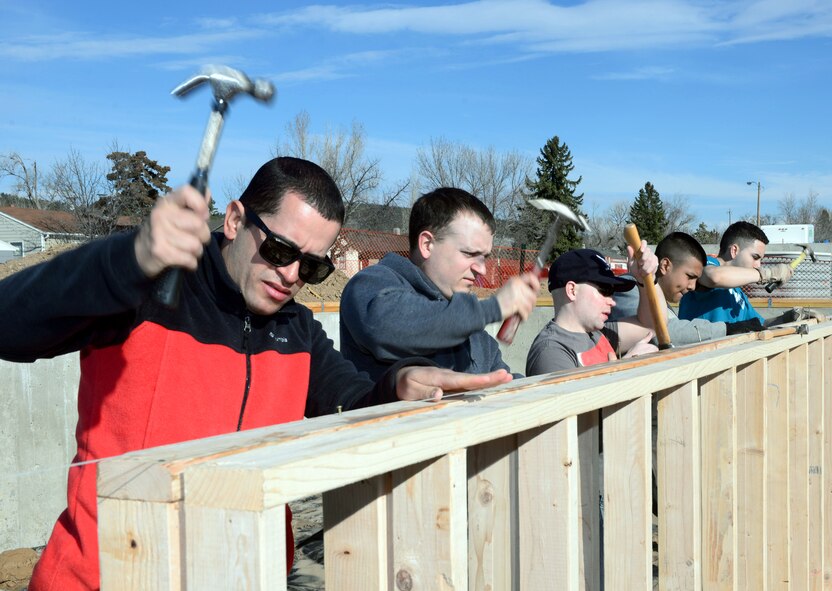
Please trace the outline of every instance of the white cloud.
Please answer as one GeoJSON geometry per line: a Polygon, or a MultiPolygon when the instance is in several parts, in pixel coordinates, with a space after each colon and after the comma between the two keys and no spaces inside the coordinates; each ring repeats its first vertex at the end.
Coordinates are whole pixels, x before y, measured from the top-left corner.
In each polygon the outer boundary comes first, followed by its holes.
{"type": "Polygon", "coordinates": [[[440,35],[514,45],[525,51],[566,52],[608,51],[662,47],[704,46],[760,40],[823,36],[832,33],[832,5],[823,1],[802,0],[786,3],[779,0],[767,0],[730,4],[697,2],[692,0],[593,0],[570,6],[558,6],[542,0],[482,0],[457,4],[422,7],[398,6],[375,8],[363,6],[314,5],[289,13],[274,13],[257,17],[259,24],[295,28],[300,27],[321,28],[337,32],[364,35],[410,32],[427,35],[440,35]]]}
{"type": "Polygon", "coordinates": [[[189,34],[170,37],[145,37],[141,36],[104,38],[86,33],[67,32],[61,35],[37,36],[30,36],[0,43],[0,57],[22,61],[40,61],[58,59],[103,59],[142,55],[192,54],[209,50],[215,47],[221,47],[228,43],[256,38],[265,35],[266,31],[249,29],[238,29],[214,33],[189,34]]]}
{"type": "Polygon", "coordinates": [[[602,80],[634,80],[667,79],[675,72],[673,68],[653,66],[654,67],[644,67],[626,72],[617,72],[598,75],[593,77],[593,79],[602,80]]]}

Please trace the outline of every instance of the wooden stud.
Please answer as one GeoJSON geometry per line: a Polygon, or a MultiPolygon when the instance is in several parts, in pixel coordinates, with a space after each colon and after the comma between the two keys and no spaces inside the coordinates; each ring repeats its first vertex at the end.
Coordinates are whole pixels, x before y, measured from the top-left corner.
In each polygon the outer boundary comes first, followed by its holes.
{"type": "Polygon", "coordinates": [[[702,584],[701,561],[701,527],[700,430],[698,390],[697,383],[693,380],[674,389],[664,391],[658,395],[657,474],[659,521],[659,590],[664,591],[684,589],[700,589],[702,584]]]}
{"type": "Polygon", "coordinates": [[[389,473],[360,481],[354,484],[323,493],[325,578],[330,585],[340,589],[388,589],[391,579],[388,543],[389,538],[388,517],[388,507],[391,482],[389,473]]]}
{"type": "Polygon", "coordinates": [[[180,503],[162,503],[103,498],[98,501],[98,522],[107,526],[99,528],[100,581],[102,590],[139,591],[150,589],[165,591],[178,591],[183,588],[180,553],[180,503]]]}
{"type": "Polygon", "coordinates": [[[766,517],[765,528],[767,590],[772,591],[785,591],[789,589],[789,513],[787,509],[789,501],[789,417],[788,350],[770,357],[767,362],[765,397],[764,403],[766,419],[765,466],[766,488],[764,509],[766,517]]]}
{"type": "Polygon", "coordinates": [[[651,476],[652,468],[651,445],[651,395],[646,395],[629,402],[605,408],[603,412],[603,438],[604,536],[604,583],[605,589],[652,590],[652,495],[651,476]]]}
{"type": "Polygon", "coordinates": [[[735,517],[737,509],[735,489],[736,477],[736,439],[735,374],[733,368],[701,380],[700,384],[702,516],[702,575],[703,589],[734,589],[736,585],[735,557],[736,553],[735,517]]]}
{"type": "Polygon", "coordinates": [[[789,582],[792,589],[808,589],[809,561],[808,530],[808,474],[809,470],[808,453],[808,352],[805,344],[791,350],[789,354],[788,380],[789,386],[789,470],[790,560],[789,582]]]}
{"type": "Polygon", "coordinates": [[[824,408],[823,415],[824,439],[822,472],[823,480],[823,528],[822,532],[824,553],[823,562],[823,578],[825,591],[832,590],[832,337],[827,337],[823,340],[823,363],[824,367],[823,382],[823,400],[824,408]]]}
{"type": "Polygon", "coordinates": [[[823,396],[824,384],[823,341],[819,339],[808,344],[808,394],[807,398],[808,416],[807,434],[808,438],[807,508],[808,516],[808,573],[809,581],[808,590],[819,590],[823,588],[824,537],[823,532],[823,473],[824,401],[823,396]]]}
{"type": "Polygon", "coordinates": [[[198,591],[209,589],[245,589],[249,591],[285,591],[287,587],[286,544],[286,510],[284,505],[252,511],[207,506],[189,505],[186,494],[185,513],[185,523],[186,591],[198,591]]]}
{"type": "Polygon", "coordinates": [[[579,588],[579,559],[581,527],[579,521],[580,499],[577,417],[570,417],[553,425],[545,426],[518,434],[519,569],[520,590],[546,589],[556,580],[561,588],[574,591],[579,588]]]}
{"type": "Polygon", "coordinates": [[[737,555],[736,567],[738,589],[763,589],[765,585],[766,570],[765,533],[765,424],[764,385],[766,381],[765,359],[750,364],[738,367],[736,374],[736,412],[737,416],[736,433],[736,484],[737,506],[736,525],[737,555]]]}
{"type": "Polygon", "coordinates": [[[443,591],[468,588],[467,505],[466,450],[455,451],[430,461],[422,462],[393,472],[392,506],[393,588],[402,591],[429,589],[443,591]]]}
{"type": "Polygon", "coordinates": [[[602,578],[602,543],[600,509],[600,503],[602,490],[601,479],[603,471],[602,458],[600,452],[600,411],[594,411],[578,416],[578,439],[580,466],[580,483],[581,489],[580,508],[581,542],[579,588],[588,591],[601,591],[602,578]]]}
{"type": "Polygon", "coordinates": [[[512,567],[512,554],[517,545],[517,517],[513,509],[512,465],[517,462],[511,458],[517,451],[517,437],[510,436],[472,447],[468,451],[468,522],[469,556],[468,560],[469,586],[470,591],[483,591],[512,588],[514,576],[518,574],[512,567]]]}

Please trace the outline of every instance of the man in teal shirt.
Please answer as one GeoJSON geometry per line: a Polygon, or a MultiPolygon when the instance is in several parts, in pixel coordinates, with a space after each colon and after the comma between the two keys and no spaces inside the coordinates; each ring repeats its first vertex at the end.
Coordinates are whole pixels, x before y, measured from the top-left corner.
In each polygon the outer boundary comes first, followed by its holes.
{"type": "Polygon", "coordinates": [[[788,282],[794,270],[786,263],[762,266],[762,261],[769,240],[760,228],[748,222],[740,221],[729,226],[722,236],[718,257],[709,256],[695,291],[685,294],[679,305],[679,318],[687,320],[702,318],[715,322],[735,322],[757,319],[762,326],[764,320],[751,304],[741,287],[749,283],[788,282]]]}

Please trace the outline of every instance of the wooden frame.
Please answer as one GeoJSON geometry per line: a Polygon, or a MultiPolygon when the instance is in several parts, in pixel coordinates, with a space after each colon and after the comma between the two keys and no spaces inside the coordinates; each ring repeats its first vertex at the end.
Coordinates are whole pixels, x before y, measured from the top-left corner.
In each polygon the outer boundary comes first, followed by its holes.
{"type": "Polygon", "coordinates": [[[745,335],[577,371],[539,376],[440,402],[400,403],[128,454],[101,462],[98,472],[102,589],[285,589],[284,505],[292,501],[323,492],[327,587],[338,589],[600,589],[653,589],[653,554],[651,540],[651,401],[658,411],[655,438],[659,540],[658,575],[659,589],[820,589],[829,584],[832,530],[832,404],[832,322],[799,334],[788,328],[760,335],[745,335]],[[598,492],[605,497],[602,529],[598,492]],[[603,455],[599,449],[599,431],[603,432],[603,455]]]}

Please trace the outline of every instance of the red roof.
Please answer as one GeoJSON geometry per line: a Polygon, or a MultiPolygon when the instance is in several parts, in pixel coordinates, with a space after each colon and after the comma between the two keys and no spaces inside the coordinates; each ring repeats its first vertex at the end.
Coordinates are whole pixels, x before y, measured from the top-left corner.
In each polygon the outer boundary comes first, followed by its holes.
{"type": "Polygon", "coordinates": [[[78,233],[78,225],[76,220],[72,213],[63,211],[35,209],[18,207],[1,207],[0,212],[5,214],[46,233],[78,233]]]}
{"type": "MultiPolygon", "coordinates": [[[[58,233],[75,234],[80,233],[79,226],[73,213],[65,211],[36,209],[11,206],[7,207],[0,207],[0,212],[10,216],[45,233],[58,233]]],[[[117,227],[130,227],[137,225],[137,221],[127,216],[120,216],[117,221],[117,227]]]]}

